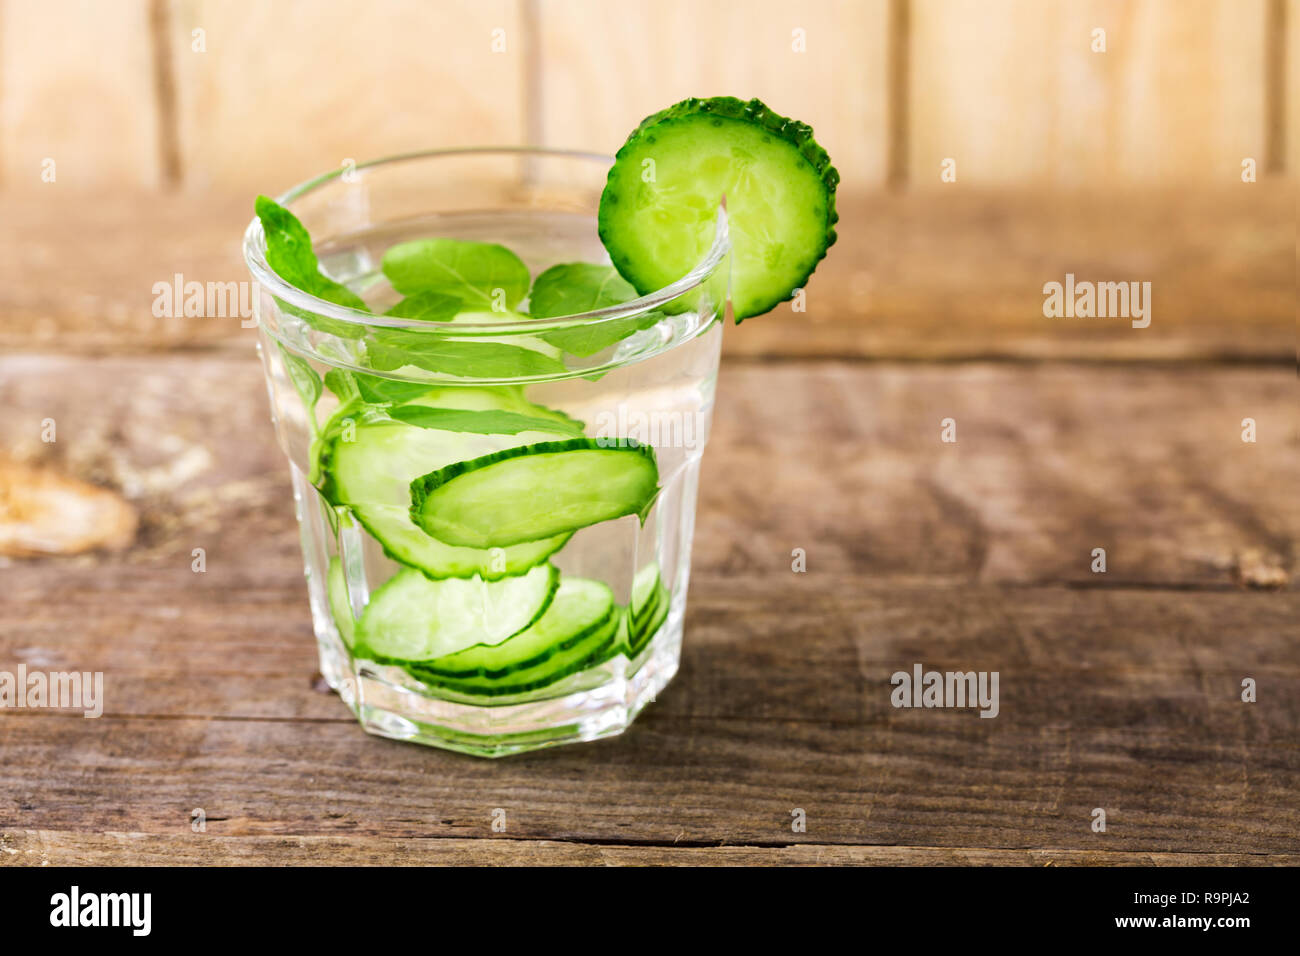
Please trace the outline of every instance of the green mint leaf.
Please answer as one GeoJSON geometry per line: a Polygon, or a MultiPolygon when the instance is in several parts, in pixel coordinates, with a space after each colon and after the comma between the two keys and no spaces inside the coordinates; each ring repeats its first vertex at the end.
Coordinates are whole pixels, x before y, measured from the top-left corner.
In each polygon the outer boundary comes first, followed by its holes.
{"type": "MultiPolygon", "coordinates": [[[[612,266],[583,263],[568,263],[554,266],[541,273],[533,284],[529,299],[530,314],[536,318],[554,318],[602,309],[636,298],[637,292],[612,266]]],[[[663,317],[658,311],[542,333],[539,337],[573,355],[585,357],[596,354],[637,332],[652,327],[663,317]]]]}
{"type": "Polygon", "coordinates": [[[528,291],[530,277],[527,267],[513,252],[499,244],[436,238],[400,243],[387,249],[381,269],[397,291],[408,296],[426,292],[435,292],[460,298],[467,309],[512,310],[528,291]]]}
{"type": "Polygon", "coordinates": [[[464,302],[459,298],[434,291],[423,291],[411,295],[401,300],[385,312],[386,316],[433,321],[446,321],[452,319],[461,309],[464,302]]]}
{"type": "Polygon", "coordinates": [[[278,345],[287,374],[303,402],[307,415],[307,419],[312,431],[317,430],[314,412],[315,406],[322,393],[322,380],[313,367],[304,359],[288,350],[282,345],[278,345]]]}
{"type": "Polygon", "coordinates": [[[324,375],[324,386],[335,395],[339,401],[340,406],[359,396],[357,383],[352,372],[341,369],[332,369],[324,375]]]}
{"type": "Polygon", "coordinates": [[[448,431],[471,432],[486,434],[516,434],[526,431],[561,432],[580,436],[584,433],[577,425],[569,426],[553,419],[540,418],[514,412],[495,410],[469,410],[442,408],[419,405],[409,405],[390,409],[388,413],[393,419],[417,426],[448,431]]]}
{"type": "Polygon", "coordinates": [[[283,279],[296,287],[317,297],[344,307],[369,311],[364,301],[349,289],[322,273],[307,230],[289,210],[265,196],[258,196],[255,203],[255,210],[262,223],[266,237],[268,265],[283,279]]]}
{"type": "MultiPolygon", "coordinates": [[[[266,259],[273,271],[288,283],[310,294],[340,306],[369,311],[364,301],[349,289],[322,273],[307,230],[291,212],[266,196],[258,196],[255,202],[255,211],[262,224],[266,239],[266,259]]],[[[276,298],[276,302],[282,310],[301,318],[317,329],[342,337],[357,338],[365,333],[362,327],[310,313],[276,298]]]]}
{"type": "Polygon", "coordinates": [[[553,266],[540,274],[534,282],[529,299],[529,313],[536,318],[553,318],[597,310],[628,301],[637,297],[635,289],[611,266],[586,263],[568,263],[553,266]]]}
{"type": "Polygon", "coordinates": [[[578,326],[572,328],[552,330],[540,333],[538,337],[570,354],[581,357],[594,355],[640,331],[651,328],[664,318],[663,313],[656,311],[615,319],[604,320],[597,324],[578,326]]]}
{"type": "Polygon", "coordinates": [[[359,394],[362,400],[369,404],[379,405],[396,404],[403,404],[427,393],[432,388],[429,384],[398,381],[357,373],[354,377],[359,394]]]}
{"type": "Polygon", "coordinates": [[[508,378],[553,375],[567,371],[565,365],[554,357],[531,349],[494,342],[454,340],[418,332],[385,329],[374,331],[367,345],[367,352],[371,367],[378,371],[390,371],[409,365],[442,374],[471,378],[508,378]]]}

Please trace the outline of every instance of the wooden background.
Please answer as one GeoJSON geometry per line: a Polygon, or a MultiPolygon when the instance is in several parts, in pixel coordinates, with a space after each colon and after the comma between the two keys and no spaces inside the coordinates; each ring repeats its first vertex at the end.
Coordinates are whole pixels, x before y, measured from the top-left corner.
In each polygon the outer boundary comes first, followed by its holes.
{"type": "Polygon", "coordinates": [[[62,862],[1295,863],[1300,834],[1299,412],[1295,403],[1299,0],[754,0],[383,2],[166,0],[0,0],[0,520],[7,467],[32,466],[113,492],[140,517],[129,548],[33,559],[0,556],[0,666],[105,671],[109,700],[101,720],[47,712],[0,712],[0,864],[62,862]],[[150,309],[155,281],[244,279],[237,243],[257,191],[275,192],[338,163],[409,149],[476,143],[534,143],[612,151],[641,116],[688,94],[751,94],[812,123],[843,174],[841,239],[809,287],[806,314],[785,308],[726,333],[715,435],[705,458],[683,666],[675,682],[625,737],[491,764],[366,737],[318,680],[286,470],[275,446],[249,330],[230,319],[155,319],[150,309]],[[888,673],[914,663],[1002,671],[1000,718],[890,709],[888,673]],[[1069,272],[1082,279],[1152,281],[1154,321],[1044,319],[1042,285],[1069,272]],[[1242,677],[1259,680],[1259,703],[1239,702],[1242,677]],[[790,573],[793,547],[808,549],[809,573],[790,573]],[[958,444],[938,441],[944,417],[958,421],[958,444]],[[508,808],[508,833],[489,831],[494,807],[508,808]],[[807,833],[790,831],[791,807],[808,810],[807,833]],[[1110,554],[1105,576],[1088,569],[1096,546],[1110,554]],[[208,572],[191,572],[191,549],[207,548],[208,572]],[[1089,829],[1095,806],[1109,811],[1107,834],[1089,829]],[[1240,441],[1242,418],[1258,421],[1258,442],[1240,441]],[[58,443],[39,440],[45,418],[58,420],[58,443]],[[1090,52],[1093,28],[1106,29],[1107,53],[1090,52]],[[957,182],[939,182],[943,159],[956,160],[957,182]],[[1245,157],[1257,160],[1258,182],[1241,181],[1245,157]]]}
{"type": "Polygon", "coordinates": [[[272,3],[185,0],[3,0],[0,4],[0,179],[7,190],[41,189],[41,161],[55,159],[61,189],[184,188],[246,193],[279,189],[337,163],[437,145],[527,143],[614,151],[637,119],[684,95],[752,94],[813,124],[852,189],[896,183],[934,185],[943,159],[954,158],[963,184],[1223,183],[1237,180],[1244,156],[1272,175],[1298,167],[1296,74],[1297,4],[1295,0],[673,0],[619,3],[598,0],[278,0],[272,3]],[[1106,53],[1091,51],[1095,28],[1106,30],[1106,53]]]}

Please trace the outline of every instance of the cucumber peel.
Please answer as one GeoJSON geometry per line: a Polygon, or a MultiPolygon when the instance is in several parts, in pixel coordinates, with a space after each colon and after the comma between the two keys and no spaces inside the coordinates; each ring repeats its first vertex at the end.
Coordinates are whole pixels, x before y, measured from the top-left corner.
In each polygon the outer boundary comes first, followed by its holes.
{"type": "Polygon", "coordinates": [[[505,696],[543,688],[603,661],[617,651],[623,612],[613,601],[612,592],[601,582],[582,579],[565,579],[548,609],[531,627],[495,647],[477,646],[437,660],[407,665],[406,670],[416,678],[444,690],[476,696],[505,696]]]}
{"type": "Polygon", "coordinates": [[[574,646],[607,627],[617,612],[611,589],[602,582],[578,578],[565,578],[561,583],[551,604],[532,626],[499,644],[475,646],[423,664],[421,668],[431,673],[462,679],[472,677],[495,679],[542,663],[559,652],[574,646]]]}
{"type": "Polygon", "coordinates": [[[628,626],[626,637],[628,658],[634,658],[644,649],[666,619],[671,604],[671,594],[663,584],[658,565],[653,563],[639,570],[633,581],[631,598],[627,612],[628,626]]]}

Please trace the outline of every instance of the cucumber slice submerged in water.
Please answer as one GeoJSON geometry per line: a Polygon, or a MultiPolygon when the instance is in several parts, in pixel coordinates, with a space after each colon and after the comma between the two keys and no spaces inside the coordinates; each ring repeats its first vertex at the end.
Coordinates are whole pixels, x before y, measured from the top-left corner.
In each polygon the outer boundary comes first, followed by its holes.
{"type": "Polygon", "coordinates": [[[840,177],[806,125],[775,114],[759,101],[723,97],[685,100],[644,120],[619,151],[602,195],[599,212],[599,235],[618,271],[643,295],[679,279],[702,261],[714,241],[716,210],[725,194],[732,250],[731,261],[732,303],[737,321],[769,311],[801,288],[836,237],[835,191],[840,177]]]}
{"type": "Polygon", "coordinates": [[[627,634],[627,657],[634,657],[642,651],[666,619],[671,601],[671,594],[663,584],[657,564],[650,564],[638,571],[634,579],[628,613],[629,624],[627,634]]]}
{"type": "Polygon", "coordinates": [[[538,620],[526,630],[499,644],[480,645],[422,664],[422,670],[455,678],[479,677],[493,679],[540,664],[603,629],[612,621],[616,610],[612,591],[602,582],[577,578],[565,578],[561,583],[552,602],[538,620]]]}
{"type": "Polygon", "coordinates": [[[440,469],[411,482],[411,519],[431,535],[447,543],[476,548],[506,547],[570,532],[606,520],[633,514],[644,516],[658,492],[658,472],[653,448],[630,440],[580,439],[523,445],[440,469]]]}
{"type": "Polygon", "coordinates": [[[582,579],[569,579],[564,582],[551,605],[532,627],[494,648],[475,647],[433,662],[408,666],[408,672],[427,683],[462,694],[490,697],[517,694],[545,687],[603,661],[616,652],[622,612],[613,601],[612,593],[603,583],[582,579]]]}
{"type": "Polygon", "coordinates": [[[327,593],[330,610],[340,636],[346,646],[351,647],[355,644],[355,628],[356,620],[352,611],[347,584],[342,564],[338,557],[332,557],[330,561],[327,576],[327,593]]]}
{"type": "Polygon", "coordinates": [[[516,389],[436,388],[404,404],[468,411],[507,411],[539,421],[539,430],[495,435],[427,428],[393,421],[382,414],[357,415],[352,430],[336,435],[323,455],[327,494],[335,503],[349,505],[359,521],[392,559],[419,569],[432,578],[468,577],[478,574],[489,580],[521,574],[543,562],[565,544],[570,534],[563,533],[500,550],[460,547],[435,539],[413,523],[410,514],[410,482],[434,468],[481,456],[503,448],[571,435],[577,424],[567,416],[527,401],[516,389]],[[553,421],[554,431],[544,424],[553,421]]]}
{"type": "Polygon", "coordinates": [[[659,566],[655,561],[638,570],[634,577],[630,597],[630,608],[634,618],[640,618],[656,596],[660,581],[659,566]]]}
{"type": "Polygon", "coordinates": [[[550,565],[541,565],[524,575],[490,583],[479,578],[431,580],[413,569],[403,569],[375,592],[356,626],[356,640],[360,650],[384,662],[408,662],[429,661],[480,644],[497,644],[526,629],[546,611],[558,587],[559,572],[550,565]]]}

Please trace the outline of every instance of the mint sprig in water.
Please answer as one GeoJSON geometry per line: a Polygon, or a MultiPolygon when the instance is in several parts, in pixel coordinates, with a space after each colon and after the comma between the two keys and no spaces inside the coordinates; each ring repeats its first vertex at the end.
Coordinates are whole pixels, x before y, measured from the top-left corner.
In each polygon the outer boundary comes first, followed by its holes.
{"type": "MultiPolygon", "coordinates": [[[[391,317],[443,323],[483,312],[510,321],[526,321],[528,316],[515,311],[527,295],[532,318],[553,318],[606,308],[636,298],[635,289],[610,266],[570,262],[545,269],[531,285],[527,266],[509,248],[493,243],[436,238],[399,243],[386,251],[381,268],[395,290],[406,296],[383,314],[391,317]]],[[[394,371],[407,366],[463,377],[539,377],[567,372],[564,362],[547,352],[502,340],[468,340],[426,335],[417,329],[371,328],[318,315],[277,300],[282,308],[321,331],[349,338],[364,338],[366,361],[378,372],[394,371]]],[[[361,311],[371,311],[360,296],[322,271],[307,230],[289,210],[263,195],[254,204],[266,234],[267,262],[278,275],[297,288],[330,302],[361,311]]],[[[557,349],[579,357],[592,356],[663,318],[657,312],[542,333],[537,337],[557,349]]],[[[310,366],[293,368],[295,382],[306,401],[313,390],[310,366]]],[[[360,386],[360,397],[367,402],[379,398],[385,388],[360,386]]],[[[405,397],[414,393],[409,387],[398,390],[405,397]]],[[[351,395],[357,386],[355,382],[344,389],[351,395]]]]}
{"type": "Polygon", "coordinates": [[[541,352],[518,346],[495,342],[454,339],[412,331],[383,329],[374,332],[366,347],[371,367],[378,371],[395,371],[408,365],[440,373],[471,378],[509,379],[516,377],[541,377],[562,373],[567,369],[561,361],[541,352]]]}
{"type": "Polygon", "coordinates": [[[425,293],[436,293],[461,299],[463,310],[511,311],[529,291],[530,272],[520,258],[501,244],[434,238],[400,243],[389,248],[383,257],[382,271],[397,291],[407,296],[425,293]]]}
{"type": "Polygon", "coordinates": [[[579,262],[555,265],[539,274],[533,285],[529,298],[529,313],[538,318],[549,318],[582,313],[616,305],[636,297],[636,291],[612,266],[579,262]]]}
{"type": "Polygon", "coordinates": [[[315,418],[315,406],[322,393],[322,379],[308,361],[287,349],[282,345],[278,345],[287,375],[301,399],[306,410],[309,430],[313,435],[318,430],[315,418]]]}
{"type": "MultiPolygon", "coordinates": [[[[611,266],[586,263],[569,263],[552,266],[537,277],[529,296],[529,311],[534,318],[553,318],[584,313],[610,307],[637,298],[636,290],[611,266]]],[[[659,311],[544,332],[540,337],[569,353],[581,357],[594,355],[638,331],[652,327],[664,316],[659,311]]]]}
{"type": "Polygon", "coordinates": [[[399,381],[360,373],[352,373],[352,383],[362,401],[372,405],[403,404],[416,399],[428,392],[429,388],[427,383],[399,381]]]}
{"type": "Polygon", "coordinates": [[[470,432],[485,434],[516,434],[527,431],[551,432],[564,431],[576,437],[583,437],[584,431],[579,423],[563,424],[552,418],[542,418],[505,410],[472,410],[437,407],[426,405],[406,405],[390,409],[388,413],[391,418],[412,425],[445,431],[470,432]]]}
{"type": "Polygon", "coordinates": [[[255,202],[255,211],[261,221],[266,239],[266,257],[268,265],[283,279],[295,287],[334,304],[364,311],[369,311],[365,302],[347,287],[325,275],[321,270],[307,230],[297,218],[287,209],[266,196],[258,196],[255,202]]]}
{"type": "Polygon", "coordinates": [[[435,291],[423,291],[409,296],[401,300],[386,311],[385,315],[392,317],[415,319],[427,321],[448,321],[463,309],[463,301],[458,297],[435,291]]]}

